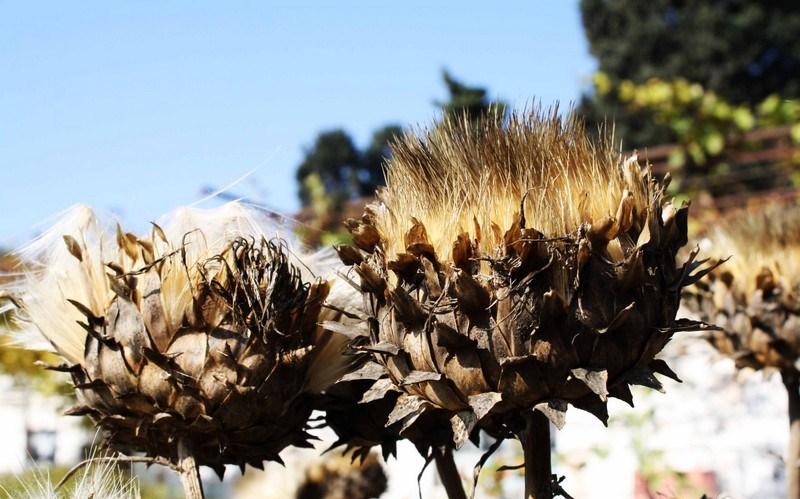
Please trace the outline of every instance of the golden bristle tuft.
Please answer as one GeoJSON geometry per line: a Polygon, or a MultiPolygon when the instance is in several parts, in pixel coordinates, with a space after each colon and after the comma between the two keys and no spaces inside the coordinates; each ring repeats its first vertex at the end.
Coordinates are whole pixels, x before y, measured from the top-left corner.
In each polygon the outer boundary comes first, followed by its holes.
{"type": "Polygon", "coordinates": [[[731,257],[719,271],[732,275],[731,285],[735,293],[744,296],[749,296],[755,291],[761,278],[767,270],[780,287],[787,290],[795,289],[800,283],[800,206],[769,205],[757,212],[751,212],[715,227],[709,235],[709,246],[706,253],[713,258],[723,259],[731,257]]]}
{"type": "MultiPolygon", "coordinates": [[[[429,239],[438,255],[449,255],[454,240],[463,232],[491,235],[494,227],[509,228],[520,209],[520,200],[524,198],[524,213],[527,224],[549,237],[571,233],[584,223],[591,223],[616,214],[623,196],[630,196],[634,213],[644,218],[651,195],[652,186],[642,174],[635,157],[626,161],[612,148],[610,137],[594,144],[586,135],[583,124],[572,114],[563,119],[555,108],[545,112],[535,111],[512,114],[507,120],[497,116],[484,118],[477,126],[465,119],[447,119],[440,125],[414,133],[409,133],[392,145],[392,156],[387,165],[387,187],[379,194],[384,206],[392,208],[376,210],[376,224],[387,246],[387,255],[393,256],[405,251],[404,239],[414,217],[424,225],[429,239]]],[[[483,237],[481,249],[491,254],[494,245],[491,237],[483,237]]]]}

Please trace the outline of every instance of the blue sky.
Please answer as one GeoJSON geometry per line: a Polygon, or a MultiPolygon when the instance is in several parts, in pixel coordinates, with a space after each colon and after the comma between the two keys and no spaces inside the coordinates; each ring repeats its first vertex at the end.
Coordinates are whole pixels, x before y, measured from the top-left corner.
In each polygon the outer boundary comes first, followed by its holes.
{"type": "Polygon", "coordinates": [[[536,98],[544,103],[576,101],[594,67],[583,35],[576,1],[552,2],[375,1],[323,2],[0,2],[0,245],[17,245],[36,232],[37,224],[77,201],[115,212],[136,228],[174,207],[200,200],[203,186],[223,187],[251,170],[256,171],[232,191],[261,199],[270,206],[290,213],[298,207],[293,171],[318,131],[343,126],[362,145],[368,140],[371,130],[390,122],[405,124],[424,122],[435,116],[433,101],[446,97],[440,74],[444,67],[468,83],[487,85],[492,95],[519,107],[536,98]]]}

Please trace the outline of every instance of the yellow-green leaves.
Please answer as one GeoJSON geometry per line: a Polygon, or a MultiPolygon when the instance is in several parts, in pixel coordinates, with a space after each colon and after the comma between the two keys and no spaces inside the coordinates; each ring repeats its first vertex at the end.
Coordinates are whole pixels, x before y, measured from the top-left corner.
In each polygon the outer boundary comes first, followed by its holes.
{"type": "Polygon", "coordinates": [[[790,126],[792,141],[800,144],[800,102],[781,98],[778,94],[771,95],[756,105],[737,105],[726,101],[712,91],[682,78],[671,80],[652,78],[643,83],[636,83],[629,80],[615,81],[607,74],[599,72],[591,77],[597,95],[613,95],[632,112],[647,111],[652,114],[652,119],[669,127],[677,137],[679,148],[672,152],[668,160],[671,167],[680,167],[690,160],[695,164],[705,164],[711,159],[722,154],[729,145],[738,142],[743,134],[758,128],[790,126]]]}

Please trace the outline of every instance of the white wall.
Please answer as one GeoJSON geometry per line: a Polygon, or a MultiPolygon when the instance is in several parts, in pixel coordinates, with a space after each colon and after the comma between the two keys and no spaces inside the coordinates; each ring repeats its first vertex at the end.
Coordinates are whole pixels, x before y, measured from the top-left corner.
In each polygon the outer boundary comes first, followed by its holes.
{"type": "Polygon", "coordinates": [[[29,460],[27,449],[27,431],[56,431],[56,451],[55,458],[56,464],[67,466],[74,464],[82,458],[81,453],[86,442],[90,440],[92,434],[82,427],[80,418],[64,416],[63,412],[72,401],[56,396],[45,396],[31,390],[15,386],[8,376],[0,376],[0,473],[20,471],[29,460]]]}

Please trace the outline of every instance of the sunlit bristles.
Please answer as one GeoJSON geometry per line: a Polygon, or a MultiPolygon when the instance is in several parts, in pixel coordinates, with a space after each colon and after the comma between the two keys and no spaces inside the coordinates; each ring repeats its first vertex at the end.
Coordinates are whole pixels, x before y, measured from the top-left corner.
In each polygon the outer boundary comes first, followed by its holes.
{"type": "MultiPolygon", "coordinates": [[[[625,162],[613,148],[609,137],[596,144],[587,139],[582,123],[571,115],[564,119],[554,110],[514,113],[507,119],[489,117],[475,125],[464,119],[448,119],[435,127],[406,135],[392,146],[393,154],[386,167],[387,187],[379,194],[385,208],[377,211],[377,224],[387,246],[387,254],[393,255],[404,251],[403,242],[413,217],[423,223],[437,255],[448,255],[459,233],[492,235],[494,225],[504,231],[511,226],[523,198],[527,225],[541,232],[547,237],[556,237],[572,232],[582,225],[616,214],[623,194],[631,197],[634,216],[645,217],[651,186],[643,176],[635,157],[625,162]]],[[[491,237],[482,237],[481,248],[491,254],[493,242],[491,237]]]]}
{"type": "Polygon", "coordinates": [[[20,341],[29,348],[37,349],[42,346],[41,338],[49,342],[58,353],[71,363],[79,363],[83,356],[86,331],[80,324],[85,321],[85,315],[67,300],[74,300],[83,304],[96,315],[101,316],[111,297],[104,262],[112,261],[117,251],[113,240],[100,225],[93,211],[85,205],[76,205],[66,211],[56,223],[18,253],[25,266],[25,278],[14,283],[25,308],[16,316],[22,328],[18,334],[20,341]],[[67,241],[72,244],[72,251],[81,251],[81,259],[76,258],[70,251],[67,241]]]}
{"type": "Polygon", "coordinates": [[[800,206],[770,205],[757,212],[734,218],[716,227],[709,235],[709,246],[705,252],[713,258],[730,258],[719,271],[731,274],[733,291],[738,295],[750,296],[758,285],[759,280],[764,278],[766,269],[781,288],[790,291],[800,284],[800,206]]]}
{"type": "MultiPolygon", "coordinates": [[[[35,467],[17,478],[18,483],[13,489],[15,499],[141,499],[139,482],[136,478],[132,478],[121,469],[119,465],[112,460],[100,460],[93,449],[91,459],[98,459],[89,463],[78,471],[62,488],[57,489],[55,482],[46,469],[35,467]]],[[[0,487],[4,497],[12,497],[10,492],[0,487]]]]}

